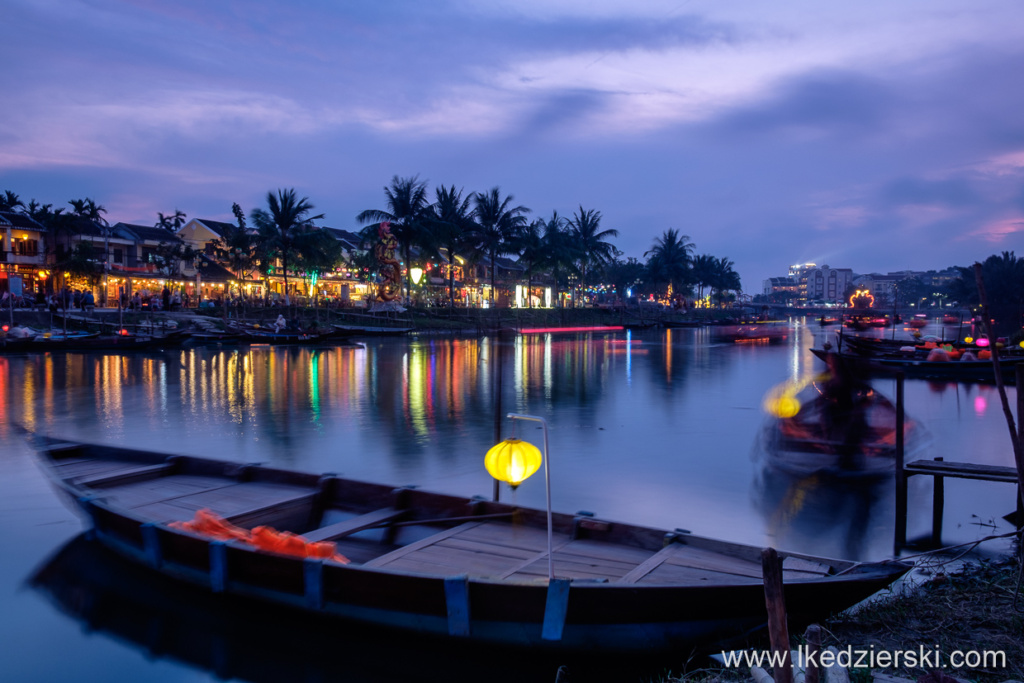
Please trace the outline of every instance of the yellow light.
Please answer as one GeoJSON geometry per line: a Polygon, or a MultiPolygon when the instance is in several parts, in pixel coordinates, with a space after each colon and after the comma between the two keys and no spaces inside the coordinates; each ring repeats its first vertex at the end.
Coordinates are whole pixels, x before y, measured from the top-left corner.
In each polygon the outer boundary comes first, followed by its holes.
{"type": "Polygon", "coordinates": [[[800,402],[793,395],[782,395],[769,405],[769,411],[778,418],[790,418],[798,414],[801,406],[800,402]]]}
{"type": "Polygon", "coordinates": [[[419,267],[413,267],[409,271],[414,284],[419,285],[423,276],[424,270],[419,267]]]}
{"type": "Polygon", "coordinates": [[[965,343],[969,343],[967,344],[973,343],[974,339],[972,339],[974,338],[969,336],[964,338],[965,343]]]}
{"type": "Polygon", "coordinates": [[[487,470],[494,478],[508,483],[514,488],[537,471],[542,463],[542,456],[540,451],[530,443],[514,438],[509,438],[491,448],[485,456],[485,466],[487,470]]]}

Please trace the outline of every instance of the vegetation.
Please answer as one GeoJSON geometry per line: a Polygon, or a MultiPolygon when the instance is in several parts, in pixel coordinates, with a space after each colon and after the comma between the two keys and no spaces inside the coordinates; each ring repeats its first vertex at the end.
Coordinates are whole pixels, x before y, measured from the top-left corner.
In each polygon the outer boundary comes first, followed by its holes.
{"type": "MultiPolygon", "coordinates": [[[[984,666],[967,669],[945,669],[943,673],[979,683],[997,683],[1009,680],[1024,680],[1024,643],[1019,636],[1024,630],[1024,596],[1020,592],[1021,567],[1016,559],[1007,558],[999,561],[965,565],[958,571],[951,573],[939,572],[923,585],[910,587],[843,613],[822,625],[825,636],[823,646],[893,652],[923,648],[930,653],[936,649],[944,658],[955,652],[1005,652],[1005,665],[993,658],[984,666]]],[[[690,667],[686,673],[661,677],[663,683],[736,683],[751,681],[748,669],[702,668],[690,667]]],[[[923,668],[900,668],[875,669],[889,675],[916,681],[929,672],[923,668]]],[[[852,681],[869,681],[868,669],[854,669],[850,671],[852,681]]],[[[751,644],[753,649],[767,649],[768,643],[765,635],[762,640],[751,644]]],[[[801,634],[792,634],[796,646],[801,634]]]]}
{"type": "Polygon", "coordinates": [[[314,207],[305,196],[299,200],[294,189],[267,193],[268,210],[254,209],[250,216],[257,229],[261,244],[280,260],[284,285],[285,302],[290,302],[288,280],[289,264],[301,259],[303,247],[308,250],[312,244],[310,233],[316,229],[312,221],[322,219],[324,215],[309,216],[314,207]]]}
{"type": "MultiPolygon", "coordinates": [[[[580,206],[568,220],[554,210],[549,218],[527,221],[530,211],[496,186],[485,192],[468,192],[454,186],[438,185],[431,202],[426,181],[395,175],[384,189],[384,207],[360,212],[356,219],[365,225],[363,249],[344,255],[314,223],[324,217],[314,214],[309,198],[298,198],[294,189],[268,192],[265,206],[251,211],[248,226],[245,213],[236,203],[232,208],[237,225],[223,234],[210,254],[241,278],[274,274],[283,277],[287,294],[290,279],[301,273],[311,278],[345,263],[368,279],[375,277],[376,266],[369,252],[382,222],[389,222],[406,270],[406,294],[411,290],[411,267],[427,260],[440,260],[466,267],[485,263],[493,301],[498,283],[499,258],[507,255],[517,260],[523,271],[523,283],[530,287],[540,279],[552,283],[556,301],[560,301],[559,293],[571,287],[575,304],[580,287],[613,284],[620,299],[628,288],[636,294],[661,298],[670,292],[690,297],[694,285],[720,292],[740,290],[739,278],[731,270],[731,261],[706,256],[713,264],[726,265],[725,275],[717,278],[695,269],[691,239],[672,228],[665,232],[643,259],[625,258],[612,242],[619,230],[604,227],[600,210],[580,206]]],[[[89,198],[71,200],[67,209],[32,201],[27,204],[9,189],[0,198],[0,210],[25,212],[49,229],[55,238],[47,243],[67,259],[86,221],[109,239],[111,228],[105,219],[106,208],[89,198]]],[[[154,225],[173,233],[186,223],[187,214],[176,207],[172,213],[159,212],[154,225]]],[[[156,251],[165,272],[173,271],[170,260],[192,256],[169,240],[156,251]]],[[[448,306],[455,306],[455,266],[446,271],[449,293],[448,306]]]]}

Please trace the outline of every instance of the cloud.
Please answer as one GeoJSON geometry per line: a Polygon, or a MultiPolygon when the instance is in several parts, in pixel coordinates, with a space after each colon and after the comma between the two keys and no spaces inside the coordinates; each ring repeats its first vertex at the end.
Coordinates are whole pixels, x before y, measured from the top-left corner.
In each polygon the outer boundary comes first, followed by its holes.
{"type": "Polygon", "coordinates": [[[880,191],[880,200],[883,206],[893,208],[912,206],[932,206],[954,208],[963,208],[977,205],[982,200],[967,181],[961,178],[938,180],[904,177],[887,183],[880,191]]]}

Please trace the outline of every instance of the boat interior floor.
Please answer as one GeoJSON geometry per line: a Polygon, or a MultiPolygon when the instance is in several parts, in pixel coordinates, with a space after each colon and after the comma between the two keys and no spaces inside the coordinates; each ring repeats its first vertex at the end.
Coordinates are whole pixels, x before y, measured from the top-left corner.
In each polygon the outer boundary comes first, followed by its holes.
{"type": "MultiPolygon", "coordinates": [[[[199,509],[207,509],[246,529],[263,524],[303,535],[308,541],[332,541],[353,564],[403,572],[448,576],[462,575],[515,582],[543,582],[548,578],[547,528],[517,522],[516,516],[440,519],[417,518],[410,510],[392,507],[376,509],[348,509],[332,505],[318,510],[318,490],[305,486],[173,472],[173,463],[144,464],[68,457],[58,463],[60,474],[90,495],[157,523],[191,520],[199,509]]],[[[710,585],[762,582],[761,562],[675,541],[658,550],[554,533],[553,540],[554,575],[577,581],[628,584],[680,584],[710,585]]],[[[788,580],[820,578],[834,572],[833,566],[787,557],[783,567],[788,580]]]]}

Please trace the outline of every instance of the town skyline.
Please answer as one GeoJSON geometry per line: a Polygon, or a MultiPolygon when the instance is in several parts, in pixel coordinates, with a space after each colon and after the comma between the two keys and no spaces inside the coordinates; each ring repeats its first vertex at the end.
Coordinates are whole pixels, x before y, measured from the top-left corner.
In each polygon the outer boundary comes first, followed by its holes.
{"type": "Polygon", "coordinates": [[[934,263],[970,262],[1017,249],[1024,223],[1024,91],[1014,86],[1024,68],[1024,7],[1010,0],[877,2],[826,8],[811,4],[570,2],[477,5],[454,0],[426,8],[412,2],[291,5],[272,0],[225,6],[188,2],[166,5],[115,0],[50,4],[13,0],[4,9],[8,36],[0,50],[8,67],[0,77],[8,105],[0,127],[0,186],[58,206],[75,197],[92,197],[121,222],[148,224],[159,210],[230,221],[232,203],[255,208],[269,189],[294,186],[335,228],[352,229],[360,212],[381,205],[381,191],[395,174],[478,192],[497,186],[539,217],[584,208],[603,212],[603,227],[619,230],[618,249],[639,258],[666,229],[689,235],[699,252],[729,257],[749,292],[788,262],[871,263],[880,271],[924,270],[934,263]]]}

